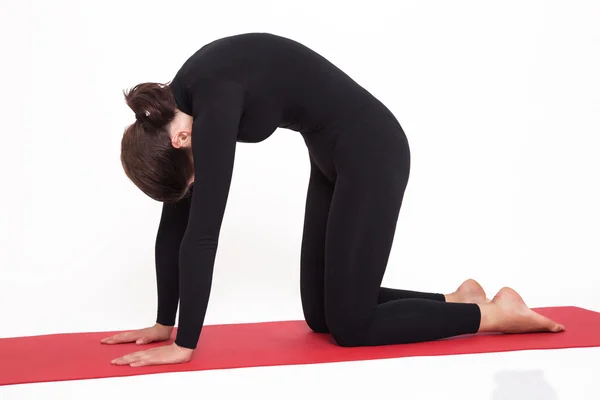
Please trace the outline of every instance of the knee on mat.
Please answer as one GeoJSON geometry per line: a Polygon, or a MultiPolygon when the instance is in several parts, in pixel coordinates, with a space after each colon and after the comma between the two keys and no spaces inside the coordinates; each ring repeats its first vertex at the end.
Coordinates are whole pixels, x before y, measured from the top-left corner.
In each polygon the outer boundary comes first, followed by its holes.
{"type": "Polygon", "coordinates": [[[331,335],[337,344],[342,347],[354,347],[363,346],[365,343],[366,331],[366,327],[358,321],[345,321],[340,319],[330,318],[327,322],[329,329],[331,335]]]}
{"type": "Polygon", "coordinates": [[[329,333],[329,331],[326,322],[325,314],[322,308],[316,307],[309,307],[305,305],[303,308],[305,321],[311,330],[316,333],[329,333]]]}
{"type": "Polygon", "coordinates": [[[313,332],[318,333],[329,333],[329,332],[328,328],[324,319],[319,319],[307,317],[305,320],[308,326],[313,332]]]}

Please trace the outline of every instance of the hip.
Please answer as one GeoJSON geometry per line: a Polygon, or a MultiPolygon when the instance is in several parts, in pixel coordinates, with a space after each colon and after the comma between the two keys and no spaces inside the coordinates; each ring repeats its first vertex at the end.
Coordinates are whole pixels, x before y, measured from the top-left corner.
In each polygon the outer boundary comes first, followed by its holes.
{"type": "Polygon", "coordinates": [[[303,136],[310,155],[325,175],[333,181],[341,171],[356,171],[360,170],[365,173],[408,172],[410,165],[410,148],[407,136],[396,118],[384,105],[363,108],[331,125],[328,129],[303,136]]]}

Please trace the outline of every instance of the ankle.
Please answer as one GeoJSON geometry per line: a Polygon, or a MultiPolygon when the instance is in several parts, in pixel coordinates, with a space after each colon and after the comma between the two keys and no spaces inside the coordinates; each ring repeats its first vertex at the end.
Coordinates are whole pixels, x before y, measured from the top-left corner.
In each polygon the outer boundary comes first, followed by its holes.
{"type": "Polygon", "coordinates": [[[478,305],[480,309],[481,314],[481,318],[480,325],[478,332],[497,332],[498,318],[499,309],[496,304],[489,302],[491,303],[480,304],[478,305]]]}
{"type": "Polygon", "coordinates": [[[461,301],[460,296],[457,294],[459,293],[453,292],[455,293],[446,294],[444,295],[446,303],[460,303],[461,301]]]}

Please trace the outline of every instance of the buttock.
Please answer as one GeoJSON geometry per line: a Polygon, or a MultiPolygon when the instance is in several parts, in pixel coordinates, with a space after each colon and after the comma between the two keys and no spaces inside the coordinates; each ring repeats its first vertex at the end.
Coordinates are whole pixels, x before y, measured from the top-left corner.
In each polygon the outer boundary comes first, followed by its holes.
{"type": "Polygon", "coordinates": [[[410,167],[410,150],[408,140],[399,123],[387,109],[376,108],[359,112],[334,124],[326,130],[302,135],[306,144],[310,155],[324,175],[334,183],[339,173],[353,174],[358,178],[362,176],[367,177],[374,174],[386,174],[403,175],[407,174],[410,167]]]}
{"type": "Polygon", "coordinates": [[[409,179],[411,160],[410,148],[405,135],[400,127],[388,119],[381,119],[371,118],[356,125],[354,129],[345,134],[339,136],[333,156],[333,165],[336,172],[336,184],[347,188],[346,192],[354,192],[362,198],[369,198],[377,204],[387,203],[400,204],[409,179]]]}

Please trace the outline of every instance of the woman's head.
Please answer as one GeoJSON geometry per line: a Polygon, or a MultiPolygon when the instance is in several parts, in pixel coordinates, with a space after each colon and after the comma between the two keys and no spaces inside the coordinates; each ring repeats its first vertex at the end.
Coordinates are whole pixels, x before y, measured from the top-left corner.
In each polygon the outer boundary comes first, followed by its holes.
{"type": "Polygon", "coordinates": [[[137,187],[150,197],[161,202],[176,202],[187,195],[193,176],[193,163],[191,155],[191,117],[179,112],[169,86],[157,83],[142,83],[124,93],[126,102],[136,115],[136,121],[125,130],[121,144],[121,160],[125,173],[137,187]]]}

